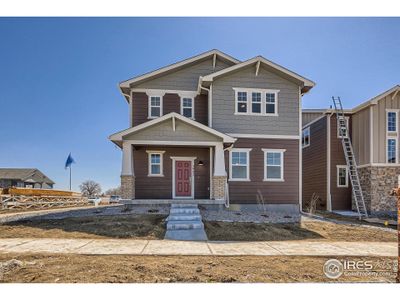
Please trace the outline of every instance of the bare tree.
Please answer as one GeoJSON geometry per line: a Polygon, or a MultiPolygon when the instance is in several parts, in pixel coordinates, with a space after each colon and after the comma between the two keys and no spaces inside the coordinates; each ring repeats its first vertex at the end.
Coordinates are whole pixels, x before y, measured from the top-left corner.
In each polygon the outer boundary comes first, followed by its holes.
{"type": "Polygon", "coordinates": [[[118,187],[109,189],[105,192],[106,195],[111,196],[121,196],[121,188],[119,185],[118,187]]]}
{"type": "Polygon", "coordinates": [[[101,188],[100,184],[94,181],[90,180],[86,180],[79,186],[82,194],[83,194],[83,196],[91,198],[92,197],[96,197],[100,195],[101,193],[101,188]]]}

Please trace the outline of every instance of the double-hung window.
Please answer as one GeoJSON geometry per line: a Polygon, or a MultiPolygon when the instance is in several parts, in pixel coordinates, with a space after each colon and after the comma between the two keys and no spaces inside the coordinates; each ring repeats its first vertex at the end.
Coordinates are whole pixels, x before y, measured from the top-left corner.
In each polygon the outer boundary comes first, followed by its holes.
{"type": "Polygon", "coordinates": [[[148,117],[151,118],[156,118],[162,116],[162,97],[160,96],[149,96],[149,112],[148,117]]]}
{"type": "Polygon", "coordinates": [[[249,112],[247,110],[248,103],[247,102],[247,92],[243,91],[238,91],[237,94],[237,102],[236,107],[237,113],[245,113],[249,112]]]}
{"type": "Polygon", "coordinates": [[[147,151],[148,155],[148,176],[163,176],[163,155],[165,151],[147,151]]]}
{"type": "Polygon", "coordinates": [[[251,107],[253,115],[254,114],[261,114],[262,112],[261,94],[260,92],[252,92],[252,103],[251,107]]]}
{"type": "Polygon", "coordinates": [[[235,92],[235,114],[240,115],[249,115],[272,116],[278,116],[278,94],[279,90],[260,89],[242,88],[233,88],[235,92]]]}
{"type": "Polygon", "coordinates": [[[386,162],[389,163],[398,163],[398,110],[396,109],[389,109],[387,110],[386,111],[386,162]]]}
{"type": "Polygon", "coordinates": [[[387,132],[397,133],[397,111],[387,111],[387,132]]]}
{"type": "Polygon", "coordinates": [[[337,137],[340,138],[341,138],[343,134],[343,137],[348,137],[348,131],[350,130],[349,125],[349,117],[344,117],[344,121],[343,122],[341,118],[338,119],[337,124],[337,137]]]}
{"type": "Polygon", "coordinates": [[[245,149],[235,148],[237,149],[232,149],[230,152],[230,171],[229,169],[230,180],[235,181],[248,181],[250,180],[249,173],[249,163],[250,165],[249,158],[249,153],[252,149],[245,149]]]}
{"type": "Polygon", "coordinates": [[[265,96],[265,108],[266,114],[275,114],[277,113],[276,106],[276,93],[266,93],[265,96]]]}
{"type": "Polygon", "coordinates": [[[284,181],[284,155],[285,149],[262,149],[264,152],[264,181],[284,181]]]}
{"type": "Polygon", "coordinates": [[[397,139],[393,138],[387,138],[387,163],[397,163],[397,139]]]}
{"type": "Polygon", "coordinates": [[[308,128],[303,129],[302,134],[302,147],[304,148],[309,146],[310,144],[310,127],[306,127],[308,128]]]}
{"type": "Polygon", "coordinates": [[[181,98],[181,115],[185,116],[185,117],[193,119],[194,117],[194,103],[193,98],[191,98],[183,97],[185,98],[181,98]]]}
{"type": "Polygon", "coordinates": [[[348,167],[344,165],[338,165],[337,168],[337,187],[348,187],[348,178],[349,176],[348,171],[348,167]]]}

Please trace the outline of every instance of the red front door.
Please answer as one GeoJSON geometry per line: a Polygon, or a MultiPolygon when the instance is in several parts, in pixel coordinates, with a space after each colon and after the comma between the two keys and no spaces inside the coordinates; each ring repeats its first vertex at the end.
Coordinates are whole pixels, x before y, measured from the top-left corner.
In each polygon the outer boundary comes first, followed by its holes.
{"type": "Polygon", "coordinates": [[[192,162],[190,161],[175,161],[175,196],[180,197],[192,197],[192,188],[191,184],[192,168],[192,162]]]}

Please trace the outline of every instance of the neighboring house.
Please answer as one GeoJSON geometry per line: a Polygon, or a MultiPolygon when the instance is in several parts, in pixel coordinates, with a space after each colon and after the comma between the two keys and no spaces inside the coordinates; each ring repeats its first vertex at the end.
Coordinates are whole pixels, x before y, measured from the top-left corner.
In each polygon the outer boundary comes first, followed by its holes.
{"type": "Polygon", "coordinates": [[[37,169],[29,168],[0,168],[0,188],[19,187],[39,188],[48,189],[53,189],[54,182],[41,172],[37,169]]]}
{"type": "MultiPolygon", "coordinates": [[[[348,119],[349,130],[356,160],[365,201],[368,210],[376,214],[396,211],[396,197],[388,195],[392,189],[397,186],[400,173],[399,148],[399,136],[400,86],[397,85],[387,91],[351,109],[344,111],[348,119]]],[[[303,154],[303,205],[307,206],[314,192],[321,198],[320,208],[330,210],[348,210],[353,208],[351,186],[340,136],[337,130],[337,122],[334,110],[330,109],[303,109],[303,132],[302,136],[303,154]]]]}
{"type": "Polygon", "coordinates": [[[229,190],[229,200],[232,208],[253,208],[261,201],[271,208],[298,212],[301,201],[301,97],[314,86],[313,82],[260,56],[242,62],[217,50],[210,51],[120,83],[120,88],[129,106],[130,127],[110,136],[110,140],[122,149],[122,169],[121,178],[122,198],[135,200],[130,203],[170,203],[179,199],[192,199],[194,203],[224,204],[229,190]]]}

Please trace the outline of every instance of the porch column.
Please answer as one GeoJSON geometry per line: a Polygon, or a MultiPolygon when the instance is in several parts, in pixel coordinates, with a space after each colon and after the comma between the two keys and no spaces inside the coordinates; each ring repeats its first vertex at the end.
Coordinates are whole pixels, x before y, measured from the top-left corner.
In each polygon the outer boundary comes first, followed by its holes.
{"type": "Polygon", "coordinates": [[[212,185],[213,199],[218,200],[223,200],[225,195],[225,184],[227,177],[225,166],[225,159],[224,155],[223,142],[219,143],[215,146],[214,163],[214,171],[212,181],[212,185]]]}
{"type": "Polygon", "coordinates": [[[121,195],[122,199],[135,199],[135,181],[133,161],[133,149],[131,144],[123,142],[122,151],[122,161],[121,184],[121,195]]]}

